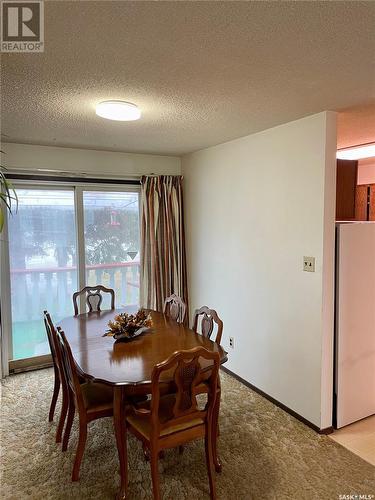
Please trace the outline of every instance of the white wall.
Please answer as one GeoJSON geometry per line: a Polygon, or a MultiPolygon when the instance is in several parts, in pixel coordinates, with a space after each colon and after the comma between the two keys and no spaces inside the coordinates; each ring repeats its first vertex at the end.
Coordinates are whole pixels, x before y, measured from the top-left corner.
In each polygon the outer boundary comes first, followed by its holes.
{"type": "Polygon", "coordinates": [[[179,157],[114,152],[43,146],[7,143],[2,148],[7,152],[3,159],[7,167],[27,170],[50,169],[71,172],[76,174],[83,173],[111,176],[137,176],[150,173],[170,175],[179,174],[181,170],[181,162],[179,157]]]}
{"type": "Polygon", "coordinates": [[[182,160],[182,170],[185,180],[185,205],[189,286],[191,310],[204,304],[216,308],[224,322],[223,344],[229,353],[228,368],[321,428],[331,426],[332,402],[333,284],[334,248],[335,184],[336,115],[328,111],[188,155],[182,160]],[[316,273],[302,272],[303,256],[316,256],[316,273]],[[229,348],[229,336],[235,337],[235,350],[229,348]]]}

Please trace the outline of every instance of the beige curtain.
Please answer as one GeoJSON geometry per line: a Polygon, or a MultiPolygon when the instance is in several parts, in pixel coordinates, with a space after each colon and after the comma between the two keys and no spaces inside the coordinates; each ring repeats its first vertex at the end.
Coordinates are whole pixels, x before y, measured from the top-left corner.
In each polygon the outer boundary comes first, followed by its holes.
{"type": "Polygon", "coordinates": [[[183,209],[182,176],[144,176],[141,180],[141,302],[143,307],[162,311],[165,298],[174,293],[180,296],[187,305],[188,299],[187,294],[186,271],[185,239],[183,209]]]}

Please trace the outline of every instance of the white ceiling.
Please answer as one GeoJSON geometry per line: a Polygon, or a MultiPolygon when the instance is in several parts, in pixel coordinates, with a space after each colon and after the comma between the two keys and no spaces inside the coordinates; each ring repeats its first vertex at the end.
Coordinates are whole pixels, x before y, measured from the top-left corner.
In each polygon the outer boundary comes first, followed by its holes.
{"type": "Polygon", "coordinates": [[[261,130],[326,109],[337,110],[348,109],[339,120],[339,142],[340,146],[361,142],[362,115],[366,117],[367,136],[375,140],[375,2],[150,2],[126,1],[110,2],[46,1],[45,6],[45,52],[41,54],[2,54],[2,132],[9,136],[8,141],[15,142],[99,149],[179,155],[261,130]],[[122,99],[139,104],[144,114],[139,122],[111,122],[95,116],[94,107],[97,102],[105,99],[122,99]]]}
{"type": "Polygon", "coordinates": [[[338,148],[342,148],[359,144],[364,144],[372,142],[375,142],[375,101],[374,103],[355,107],[343,110],[338,115],[337,129],[338,137],[338,148]]]}

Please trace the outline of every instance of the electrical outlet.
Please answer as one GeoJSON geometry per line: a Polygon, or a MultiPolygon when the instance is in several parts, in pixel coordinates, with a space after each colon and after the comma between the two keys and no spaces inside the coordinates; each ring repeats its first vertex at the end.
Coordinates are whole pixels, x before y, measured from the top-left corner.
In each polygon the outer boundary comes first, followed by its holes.
{"type": "Polygon", "coordinates": [[[315,257],[311,257],[305,256],[303,258],[303,271],[310,272],[315,272],[315,257]]]}
{"type": "Polygon", "coordinates": [[[230,348],[234,349],[234,337],[230,337],[229,340],[229,344],[230,348]]]}

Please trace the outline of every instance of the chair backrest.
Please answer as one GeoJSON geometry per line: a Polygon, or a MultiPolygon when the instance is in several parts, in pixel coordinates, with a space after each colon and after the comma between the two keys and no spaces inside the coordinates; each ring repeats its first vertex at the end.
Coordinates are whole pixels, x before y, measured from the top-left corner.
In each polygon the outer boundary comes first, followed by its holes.
{"type": "Polygon", "coordinates": [[[79,378],[77,370],[71,350],[70,346],[62,329],[59,326],[57,329],[57,344],[60,350],[62,358],[64,369],[66,374],[67,382],[69,388],[74,395],[76,400],[77,406],[78,411],[81,412],[85,410],[85,407],[79,378]]]}
{"type": "Polygon", "coordinates": [[[199,418],[205,420],[211,416],[214,407],[217,390],[220,359],[219,353],[209,351],[202,347],[197,347],[190,350],[177,351],[166,360],[156,365],[153,370],[151,380],[151,409],[152,433],[157,436],[163,429],[199,418]],[[173,373],[175,387],[173,398],[174,403],[167,415],[159,411],[163,374],[168,371],[173,373]],[[198,406],[197,395],[202,393],[202,384],[206,386],[207,401],[203,409],[198,406]]]}
{"type": "Polygon", "coordinates": [[[164,304],[163,312],[172,319],[180,323],[184,323],[186,316],[186,305],[182,299],[178,296],[176,294],[172,294],[172,295],[166,298],[164,304]]]}
{"type": "Polygon", "coordinates": [[[48,340],[51,350],[53,361],[56,368],[58,370],[60,381],[63,387],[63,389],[68,387],[67,375],[62,354],[58,340],[57,332],[50,315],[47,311],[44,311],[44,322],[47,334],[48,340]]]}
{"type": "Polygon", "coordinates": [[[51,353],[53,364],[56,369],[58,369],[58,364],[56,350],[55,339],[53,331],[54,330],[54,326],[50,316],[48,312],[45,309],[44,314],[44,323],[46,331],[48,341],[51,353]]]}
{"type": "Polygon", "coordinates": [[[211,337],[214,330],[215,323],[217,327],[215,342],[220,344],[222,335],[223,327],[223,323],[217,314],[216,310],[208,308],[207,306],[202,306],[201,308],[196,310],[194,314],[193,321],[193,331],[197,333],[201,333],[205,337],[212,340],[211,337]],[[199,326],[199,319],[200,321],[200,332],[198,332],[199,326]]]}
{"type": "Polygon", "coordinates": [[[98,285],[94,286],[86,286],[81,290],[74,293],[73,296],[74,314],[78,316],[79,312],[78,302],[77,300],[79,296],[81,300],[85,299],[85,304],[89,307],[89,312],[100,311],[101,309],[100,307],[103,299],[102,292],[111,294],[111,309],[115,309],[115,294],[114,290],[106,287],[102,285],[98,285]]]}

